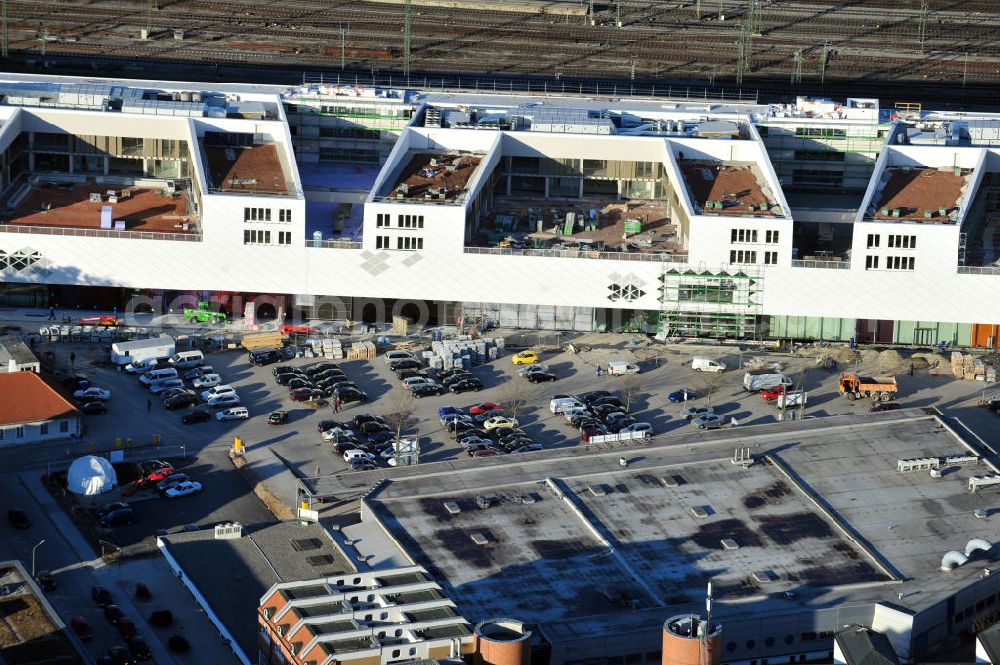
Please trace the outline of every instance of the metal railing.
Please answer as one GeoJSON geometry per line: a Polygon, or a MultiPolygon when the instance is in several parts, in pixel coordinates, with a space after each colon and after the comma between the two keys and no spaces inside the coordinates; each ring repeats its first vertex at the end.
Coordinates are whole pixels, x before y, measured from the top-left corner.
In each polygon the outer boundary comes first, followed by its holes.
{"type": "Polygon", "coordinates": [[[320,241],[308,239],[304,242],[306,247],[326,248],[345,249],[358,250],[362,248],[362,243],[358,241],[332,240],[324,240],[320,241]]]}
{"type": "Polygon", "coordinates": [[[172,233],[160,232],[120,231],[97,229],[88,229],[57,227],[29,226],[5,224],[0,224],[0,233],[19,233],[64,236],[108,238],[140,240],[154,240],[200,242],[203,236],[199,233],[172,233]]]}
{"type": "Polygon", "coordinates": [[[845,270],[850,268],[850,261],[838,260],[791,260],[792,267],[818,268],[823,269],[843,269],[845,270]]]}
{"type": "Polygon", "coordinates": [[[687,262],[687,256],[670,253],[639,253],[573,250],[517,249],[474,247],[464,247],[464,253],[471,254],[560,258],[574,258],[655,262],[687,262]]]}
{"type": "Polygon", "coordinates": [[[991,275],[1000,275],[1000,266],[959,266],[957,270],[959,274],[968,274],[991,275]]]}

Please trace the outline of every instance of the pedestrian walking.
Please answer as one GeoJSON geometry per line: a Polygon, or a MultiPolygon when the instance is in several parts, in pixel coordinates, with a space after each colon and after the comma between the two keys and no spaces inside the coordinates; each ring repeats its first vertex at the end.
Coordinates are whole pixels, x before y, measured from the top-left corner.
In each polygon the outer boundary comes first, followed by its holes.
{"type": "Polygon", "coordinates": [[[147,399],[147,412],[150,413],[151,413],[152,406],[152,402],[151,399],[147,399]]]}
{"type": "Polygon", "coordinates": [[[599,378],[601,375],[601,367],[599,364],[596,368],[596,376],[599,378]]]}
{"type": "Polygon", "coordinates": [[[914,365],[911,361],[909,364],[909,375],[912,376],[914,375],[914,365]]]}
{"type": "Polygon", "coordinates": [[[70,363],[74,368],[75,366],[75,358],[76,360],[75,352],[71,352],[69,357],[70,363]]]}
{"type": "Polygon", "coordinates": [[[55,310],[54,306],[50,306],[50,310],[48,320],[56,320],[56,317],[55,310]]]}
{"type": "Polygon", "coordinates": [[[335,400],[335,412],[339,413],[341,409],[342,402],[341,398],[337,397],[335,400]]]}

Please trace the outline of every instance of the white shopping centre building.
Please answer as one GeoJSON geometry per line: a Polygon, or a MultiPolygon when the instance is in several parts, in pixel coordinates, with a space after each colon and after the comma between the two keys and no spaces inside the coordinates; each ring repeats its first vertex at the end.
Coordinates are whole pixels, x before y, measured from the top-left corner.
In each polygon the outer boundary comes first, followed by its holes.
{"type": "Polygon", "coordinates": [[[317,318],[383,321],[396,314],[443,323],[485,320],[524,328],[641,331],[730,338],[785,338],[1000,346],[1000,116],[930,112],[911,107],[886,111],[871,99],[823,100],[800,98],[795,105],[737,105],[706,102],[460,94],[320,85],[297,88],[27,76],[0,74],[0,306],[123,307],[136,294],[164,311],[183,301],[210,300],[239,316],[248,300],[292,319],[317,318]]]}

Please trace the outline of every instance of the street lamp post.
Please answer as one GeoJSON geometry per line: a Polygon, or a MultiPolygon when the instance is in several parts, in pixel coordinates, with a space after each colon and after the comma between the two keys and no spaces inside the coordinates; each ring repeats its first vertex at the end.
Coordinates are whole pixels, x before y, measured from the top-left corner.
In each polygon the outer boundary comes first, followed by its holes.
{"type": "Polygon", "coordinates": [[[36,574],[36,552],[39,547],[46,542],[45,539],[41,539],[32,549],[31,572],[32,578],[35,578],[36,574]]]}

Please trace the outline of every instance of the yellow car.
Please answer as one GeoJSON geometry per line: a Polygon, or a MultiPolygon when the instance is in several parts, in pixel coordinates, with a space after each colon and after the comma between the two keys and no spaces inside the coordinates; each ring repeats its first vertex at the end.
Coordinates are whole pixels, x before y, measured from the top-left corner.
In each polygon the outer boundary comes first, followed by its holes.
{"type": "Polygon", "coordinates": [[[514,365],[518,365],[533,364],[539,361],[538,355],[533,351],[523,351],[516,354],[511,358],[514,365]]]}

